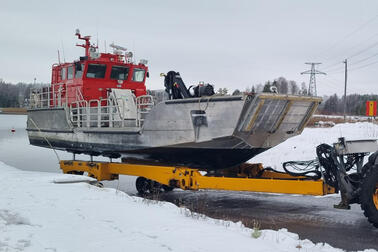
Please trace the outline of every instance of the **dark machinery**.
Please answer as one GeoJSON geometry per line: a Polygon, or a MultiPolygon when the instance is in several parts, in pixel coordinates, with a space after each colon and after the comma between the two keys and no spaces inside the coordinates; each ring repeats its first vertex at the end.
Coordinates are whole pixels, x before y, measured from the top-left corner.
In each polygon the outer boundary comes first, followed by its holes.
{"type": "Polygon", "coordinates": [[[336,192],[340,192],[341,196],[341,202],[333,207],[340,209],[350,209],[350,205],[355,203],[360,204],[364,214],[375,227],[378,227],[378,144],[377,140],[363,140],[347,141],[343,138],[339,138],[339,141],[331,146],[327,144],[322,144],[316,147],[316,151],[318,159],[309,161],[292,161],[284,163],[283,166],[286,172],[294,176],[305,176],[311,179],[318,179],[323,176],[325,183],[334,188],[336,192]],[[369,156],[368,161],[364,166],[364,158],[373,152],[375,152],[369,156]],[[295,169],[295,172],[289,170],[289,168],[295,169]]]}
{"type": "Polygon", "coordinates": [[[341,193],[341,202],[334,208],[346,209],[350,209],[350,204],[356,203],[360,204],[364,214],[375,227],[378,227],[378,145],[376,140],[367,140],[347,141],[343,138],[339,138],[339,140],[333,147],[325,144],[317,146],[317,153],[320,165],[324,168],[324,177],[327,183],[332,186],[341,193]],[[373,152],[375,152],[369,156],[367,164],[363,165],[364,157],[373,152]]]}
{"type": "Polygon", "coordinates": [[[188,88],[190,89],[187,89],[181,77],[179,72],[171,71],[170,71],[165,75],[166,74],[162,74],[160,75],[165,77],[164,83],[166,92],[168,93],[169,99],[181,99],[195,97],[210,96],[214,95],[214,90],[213,86],[209,84],[201,83],[198,85],[193,85],[188,88]]]}

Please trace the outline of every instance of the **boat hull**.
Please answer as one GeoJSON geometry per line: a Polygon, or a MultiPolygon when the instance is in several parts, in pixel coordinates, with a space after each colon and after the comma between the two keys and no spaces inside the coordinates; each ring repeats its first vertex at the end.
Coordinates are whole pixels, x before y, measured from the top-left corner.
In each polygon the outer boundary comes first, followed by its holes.
{"type": "Polygon", "coordinates": [[[180,165],[207,170],[214,170],[232,167],[244,162],[264,151],[284,141],[290,137],[300,134],[309,119],[319,103],[320,98],[276,95],[272,94],[259,95],[201,98],[165,101],[158,104],[148,113],[141,127],[93,127],[89,124],[74,125],[70,119],[70,112],[68,108],[28,109],[28,132],[30,144],[38,146],[91,155],[100,155],[115,158],[125,158],[132,157],[141,160],[156,161],[174,165],[180,165]]]}

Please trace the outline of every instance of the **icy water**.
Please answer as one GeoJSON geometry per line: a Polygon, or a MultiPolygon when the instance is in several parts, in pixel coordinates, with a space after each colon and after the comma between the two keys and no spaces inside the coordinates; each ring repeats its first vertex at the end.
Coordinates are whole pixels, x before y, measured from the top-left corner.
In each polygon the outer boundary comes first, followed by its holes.
{"type": "MultiPolygon", "coordinates": [[[[29,142],[26,129],[26,125],[27,115],[4,115],[0,114],[0,161],[23,170],[49,172],[61,172],[59,168],[59,162],[57,157],[53,150],[30,145],[29,142]],[[13,128],[16,132],[11,132],[13,128]]],[[[72,154],[61,151],[57,151],[59,159],[72,159],[72,154]]],[[[76,155],[78,159],[88,160],[90,157],[83,155],[76,155]]],[[[108,160],[103,158],[97,158],[104,160],[108,160]]]]}
{"type": "MultiPolygon", "coordinates": [[[[22,170],[32,171],[53,172],[61,173],[58,159],[53,150],[30,145],[29,142],[26,129],[26,125],[27,115],[6,115],[0,114],[0,161],[22,170]],[[15,128],[15,132],[10,131],[15,128]]],[[[125,176],[120,176],[120,181],[103,182],[107,186],[117,188],[131,194],[135,194],[136,190],[134,185],[135,181],[135,177],[125,176]]],[[[61,160],[68,159],[72,159],[72,154],[61,151],[56,151],[61,160]]],[[[76,159],[89,160],[89,157],[85,155],[76,155],[76,159]]],[[[108,158],[98,157],[94,160],[108,160],[108,158]]]]}
{"type": "MultiPolygon", "coordinates": [[[[0,114],[0,161],[23,170],[49,172],[60,172],[58,157],[62,160],[67,159],[72,159],[72,154],[61,151],[56,151],[58,158],[52,149],[38,147],[29,144],[26,128],[27,115],[6,115],[0,114]],[[11,132],[13,128],[16,132],[11,132]]],[[[76,159],[89,160],[89,156],[83,155],[76,155],[76,159]]],[[[94,160],[109,160],[106,158],[102,157],[98,157],[94,160]]]]}
{"type": "MultiPolygon", "coordinates": [[[[52,150],[36,147],[29,144],[26,130],[26,123],[27,115],[0,115],[0,161],[23,170],[50,172],[59,172],[58,159],[52,150]],[[12,127],[16,132],[11,132],[12,127]]],[[[71,155],[59,151],[58,154],[62,158],[67,158],[71,155]]]]}

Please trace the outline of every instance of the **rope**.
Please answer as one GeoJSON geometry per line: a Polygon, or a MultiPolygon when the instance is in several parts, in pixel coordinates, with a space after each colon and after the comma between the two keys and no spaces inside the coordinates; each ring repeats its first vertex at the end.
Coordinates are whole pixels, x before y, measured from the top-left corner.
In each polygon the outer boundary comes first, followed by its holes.
{"type": "MultiPolygon", "coordinates": [[[[209,95],[207,98],[205,110],[204,108],[203,111],[206,111],[208,107],[209,103],[209,102],[211,98],[209,95]]],[[[201,97],[199,97],[198,102],[199,106],[199,110],[203,110],[201,108],[201,97]]]]}
{"type": "Polygon", "coordinates": [[[42,135],[42,136],[48,144],[50,147],[54,152],[58,160],[59,163],[60,161],[60,159],[58,154],[51,144],[46,137],[45,137],[40,128],[39,128],[31,117],[29,117],[29,119],[38,130],[42,135]]]}

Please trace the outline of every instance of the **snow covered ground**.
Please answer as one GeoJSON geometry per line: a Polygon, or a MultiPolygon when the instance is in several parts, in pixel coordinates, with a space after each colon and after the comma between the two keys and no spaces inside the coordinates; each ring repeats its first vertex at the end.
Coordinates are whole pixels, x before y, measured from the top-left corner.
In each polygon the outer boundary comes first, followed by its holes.
{"type": "MultiPolygon", "coordinates": [[[[365,116],[359,115],[361,116],[351,116],[347,115],[346,118],[348,120],[364,121],[368,121],[371,117],[365,116]]],[[[342,115],[326,115],[316,114],[312,116],[315,117],[320,118],[318,117],[325,118],[335,118],[342,119],[345,117],[342,115]]]]}
{"type": "Polygon", "coordinates": [[[369,139],[378,139],[378,124],[376,124],[365,122],[359,122],[357,123],[353,123],[337,124],[333,127],[329,128],[305,128],[301,135],[289,139],[275,147],[253,158],[248,162],[257,163],[263,163],[265,167],[270,166],[278,170],[282,169],[282,163],[286,161],[309,160],[316,158],[316,154],[315,149],[319,144],[326,143],[331,145],[337,141],[339,137],[345,137],[346,140],[369,139]]]}
{"type": "Polygon", "coordinates": [[[4,164],[0,163],[0,227],[0,251],[230,251],[234,250],[241,251],[341,251],[326,244],[314,244],[308,240],[299,240],[297,235],[283,229],[278,231],[263,230],[260,237],[256,239],[252,237],[253,230],[246,228],[240,223],[235,223],[212,219],[192,214],[186,209],[177,207],[173,204],[146,200],[138,197],[132,197],[120,191],[109,188],[100,188],[84,183],[57,183],[84,179],[79,176],[50,173],[22,171],[4,164]]]}
{"type": "MultiPolygon", "coordinates": [[[[308,240],[299,240],[298,235],[282,230],[263,230],[260,237],[256,239],[252,237],[253,230],[246,228],[240,223],[235,223],[203,217],[169,203],[151,201],[132,196],[112,188],[100,188],[84,183],[53,183],[71,180],[83,180],[80,176],[58,174],[53,151],[28,145],[27,140],[23,139],[24,135],[15,135],[8,132],[11,127],[24,130],[25,118],[19,116],[17,120],[2,116],[0,122],[0,150],[0,161],[11,161],[22,154],[16,169],[0,162],[0,251],[229,251],[233,250],[244,251],[340,251],[325,244],[314,244],[308,240]],[[41,165],[46,164],[47,159],[51,167],[45,168],[55,173],[25,171],[31,162],[38,169],[45,170],[41,165]],[[32,150],[32,156],[27,155],[32,150]]],[[[290,160],[305,160],[315,158],[315,147],[319,144],[336,142],[341,135],[347,139],[378,139],[378,126],[371,123],[364,123],[339,124],[332,128],[306,128],[301,135],[290,139],[274,148],[255,157],[249,162],[260,162],[280,170],[282,162],[290,160]]],[[[107,183],[108,186],[128,191],[127,187],[134,187],[132,178],[125,181],[107,183]]]]}

